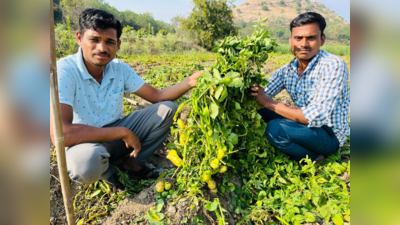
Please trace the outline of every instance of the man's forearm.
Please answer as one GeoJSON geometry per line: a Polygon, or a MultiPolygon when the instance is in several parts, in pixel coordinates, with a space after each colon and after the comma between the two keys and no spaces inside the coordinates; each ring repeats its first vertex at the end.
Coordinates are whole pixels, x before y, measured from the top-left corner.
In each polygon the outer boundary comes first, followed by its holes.
{"type": "Polygon", "coordinates": [[[309,123],[305,117],[301,109],[297,107],[294,107],[286,105],[282,103],[277,102],[271,99],[270,99],[264,103],[263,106],[264,107],[286,118],[302,124],[308,125],[309,123]]]}
{"type": "Polygon", "coordinates": [[[116,140],[121,139],[126,136],[128,129],[124,127],[120,127],[100,128],[84,125],[78,124],[72,124],[64,127],[64,132],[65,146],[67,147],[82,143],[104,142],[116,140]]]}
{"type": "Polygon", "coordinates": [[[160,100],[158,101],[174,100],[178,99],[180,97],[193,87],[190,84],[190,77],[188,77],[186,78],[177,84],[169,87],[163,88],[165,89],[160,90],[160,100]]]}

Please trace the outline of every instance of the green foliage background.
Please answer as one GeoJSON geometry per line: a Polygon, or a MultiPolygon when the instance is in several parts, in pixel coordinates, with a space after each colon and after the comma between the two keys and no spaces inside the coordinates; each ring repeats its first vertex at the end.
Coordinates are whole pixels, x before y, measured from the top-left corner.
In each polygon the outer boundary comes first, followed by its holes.
{"type": "Polygon", "coordinates": [[[79,19],[79,15],[84,9],[89,8],[94,8],[101,9],[107,11],[111,13],[119,19],[124,27],[128,25],[132,27],[136,30],[150,26],[154,28],[154,32],[156,33],[163,28],[169,32],[176,32],[172,25],[159,20],[155,20],[151,13],[146,13],[140,14],[133,12],[129,10],[122,11],[118,11],[116,8],[111,6],[103,0],[54,0],[55,22],[56,24],[61,23],[66,23],[66,18],[69,17],[71,22],[71,26],[72,30],[77,30],[78,26],[79,19]]]}

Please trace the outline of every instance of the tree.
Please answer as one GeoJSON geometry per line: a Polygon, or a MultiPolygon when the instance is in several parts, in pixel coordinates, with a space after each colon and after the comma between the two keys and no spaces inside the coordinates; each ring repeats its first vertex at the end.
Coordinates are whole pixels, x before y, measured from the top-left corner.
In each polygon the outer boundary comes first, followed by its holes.
{"type": "Polygon", "coordinates": [[[226,0],[192,0],[194,7],[191,13],[186,19],[182,19],[181,24],[182,29],[186,30],[195,40],[199,45],[203,47],[208,49],[212,49],[216,41],[230,35],[238,35],[238,29],[235,25],[233,19],[233,12],[232,14],[233,5],[226,0]]]}

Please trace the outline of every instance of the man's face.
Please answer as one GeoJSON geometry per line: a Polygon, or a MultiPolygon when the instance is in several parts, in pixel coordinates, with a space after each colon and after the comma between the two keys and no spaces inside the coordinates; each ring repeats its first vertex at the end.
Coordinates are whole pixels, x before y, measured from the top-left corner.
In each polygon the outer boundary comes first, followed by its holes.
{"type": "Polygon", "coordinates": [[[307,24],[303,26],[297,27],[292,28],[292,34],[290,38],[290,44],[292,53],[300,60],[306,61],[310,61],[318,52],[320,48],[325,42],[325,35],[321,36],[321,31],[319,27],[318,23],[310,23],[312,24],[307,24]]]}
{"type": "Polygon", "coordinates": [[[117,39],[117,33],[116,29],[110,28],[103,30],[99,29],[95,30],[91,29],[85,29],[83,36],[78,32],[76,33],[76,37],[79,45],[81,46],[85,62],[95,66],[103,67],[109,63],[115,56],[120,47],[121,41],[117,39]]]}

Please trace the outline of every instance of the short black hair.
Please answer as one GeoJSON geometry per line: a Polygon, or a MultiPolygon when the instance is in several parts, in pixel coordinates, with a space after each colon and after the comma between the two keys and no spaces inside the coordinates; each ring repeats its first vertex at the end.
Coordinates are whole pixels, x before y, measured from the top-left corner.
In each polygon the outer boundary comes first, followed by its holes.
{"type": "Polygon", "coordinates": [[[290,30],[292,33],[292,29],[295,27],[299,27],[308,24],[314,23],[318,23],[321,31],[321,37],[324,33],[324,31],[326,27],[326,22],[325,18],[321,15],[317,13],[313,12],[307,12],[302,14],[301,14],[294,19],[292,21],[290,24],[290,30]]]}
{"type": "Polygon", "coordinates": [[[122,26],[119,20],[115,18],[112,14],[105,11],[91,8],[87,8],[89,9],[86,9],[80,14],[79,19],[79,31],[83,37],[83,35],[86,29],[93,29],[97,31],[97,29],[101,29],[104,30],[109,28],[113,28],[116,29],[117,33],[117,39],[119,40],[121,36],[122,32],[122,26]]]}

